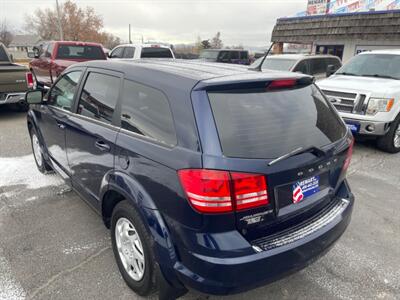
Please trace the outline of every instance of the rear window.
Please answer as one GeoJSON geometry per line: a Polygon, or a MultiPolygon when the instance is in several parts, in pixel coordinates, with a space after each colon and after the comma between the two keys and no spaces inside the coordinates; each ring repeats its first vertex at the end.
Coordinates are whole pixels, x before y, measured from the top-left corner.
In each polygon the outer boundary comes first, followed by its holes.
{"type": "Polygon", "coordinates": [[[278,59],[271,57],[273,58],[267,58],[264,62],[262,68],[265,69],[275,70],[282,71],[290,71],[291,69],[297,61],[293,59],[278,59]]]}
{"type": "Polygon", "coordinates": [[[146,48],[142,48],[141,57],[142,58],[173,58],[171,51],[169,48],[165,48],[147,47],[146,48]]]}
{"type": "Polygon", "coordinates": [[[209,97],[224,155],[229,157],[248,158],[275,158],[287,153],[299,147],[308,147],[313,146],[320,147],[338,140],[346,134],[346,129],[334,109],[323,97],[315,86],[311,85],[306,87],[296,89],[270,92],[240,92],[236,91],[228,92],[209,92],[209,97]]]}
{"type": "Polygon", "coordinates": [[[105,55],[101,47],[97,46],[89,46],[69,45],[61,45],[58,47],[57,58],[60,59],[90,59],[94,60],[99,59],[105,59],[105,55]]]}

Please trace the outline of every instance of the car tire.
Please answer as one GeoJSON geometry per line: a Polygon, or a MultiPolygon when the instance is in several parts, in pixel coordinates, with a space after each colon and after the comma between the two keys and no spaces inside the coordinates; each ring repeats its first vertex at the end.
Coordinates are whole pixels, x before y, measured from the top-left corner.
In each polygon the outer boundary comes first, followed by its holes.
{"type": "Polygon", "coordinates": [[[378,148],[386,152],[391,153],[396,153],[400,152],[400,113],[396,118],[394,122],[391,124],[390,129],[385,135],[379,138],[378,137],[377,144],[378,148]]]}
{"type": "Polygon", "coordinates": [[[111,237],[113,250],[118,267],[123,278],[128,286],[136,293],[141,296],[147,296],[156,291],[156,263],[153,251],[153,245],[154,241],[148,232],[137,210],[128,201],[124,200],[117,204],[113,211],[111,221],[111,237]],[[142,252],[142,256],[138,255],[142,252]]]}
{"type": "Polygon", "coordinates": [[[32,127],[29,132],[30,133],[31,141],[32,151],[36,165],[38,169],[41,173],[46,174],[52,171],[52,167],[48,164],[43,155],[43,148],[36,130],[32,127]]]}

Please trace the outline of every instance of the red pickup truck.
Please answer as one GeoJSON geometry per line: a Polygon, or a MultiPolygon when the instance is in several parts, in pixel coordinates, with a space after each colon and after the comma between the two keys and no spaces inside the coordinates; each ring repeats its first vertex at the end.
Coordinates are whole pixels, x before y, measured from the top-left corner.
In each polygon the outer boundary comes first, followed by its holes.
{"type": "Polygon", "coordinates": [[[29,56],[34,58],[30,63],[30,68],[36,77],[37,81],[45,85],[50,86],[64,69],[73,64],[90,60],[106,60],[107,58],[104,52],[101,44],[83,42],[61,41],[51,41],[43,44],[41,49],[36,48],[34,53],[29,53],[29,56]]]}

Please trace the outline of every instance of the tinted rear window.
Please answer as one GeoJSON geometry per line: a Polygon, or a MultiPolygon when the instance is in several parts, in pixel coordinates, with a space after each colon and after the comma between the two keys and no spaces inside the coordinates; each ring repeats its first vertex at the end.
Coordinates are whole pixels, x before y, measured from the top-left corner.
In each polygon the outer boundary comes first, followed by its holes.
{"type": "Polygon", "coordinates": [[[276,158],[297,148],[315,146],[320,147],[336,141],[345,135],[346,129],[334,109],[323,97],[316,87],[311,85],[306,87],[290,90],[270,92],[212,92],[208,93],[223,151],[227,157],[250,158],[276,158]]]}
{"type": "Polygon", "coordinates": [[[58,49],[57,56],[58,59],[94,59],[92,60],[101,59],[105,59],[105,55],[101,47],[95,46],[88,46],[68,45],[60,45],[58,49]]]}
{"type": "Polygon", "coordinates": [[[147,47],[149,48],[142,48],[141,57],[142,58],[171,58],[173,57],[171,52],[169,48],[161,48],[151,47],[153,48],[147,47]]]}

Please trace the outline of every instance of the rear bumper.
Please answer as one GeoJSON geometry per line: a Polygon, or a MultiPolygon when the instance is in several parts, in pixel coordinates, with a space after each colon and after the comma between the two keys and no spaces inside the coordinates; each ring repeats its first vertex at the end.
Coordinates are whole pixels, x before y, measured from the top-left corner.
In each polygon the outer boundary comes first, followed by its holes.
{"type": "Polygon", "coordinates": [[[5,104],[10,104],[17,103],[23,101],[25,101],[25,94],[24,92],[22,93],[10,93],[0,94],[0,105],[5,104]]]}
{"type": "MultiPolygon", "coordinates": [[[[343,233],[350,222],[354,202],[354,198],[351,194],[348,199],[335,199],[342,203],[344,207],[333,216],[322,226],[305,234],[299,231],[300,235],[288,241],[290,242],[279,243],[271,248],[271,243],[265,247],[257,240],[258,246],[253,245],[254,254],[239,257],[221,258],[210,257],[193,253],[185,253],[185,262],[190,261],[190,266],[186,266],[179,262],[174,267],[179,280],[188,288],[192,288],[208,294],[222,295],[240,293],[266,284],[277,280],[305,267],[327,252],[343,233]]],[[[288,237],[293,237],[293,229],[292,236],[288,232],[288,237]]],[[[283,235],[282,240],[287,241],[283,235]]]]}

